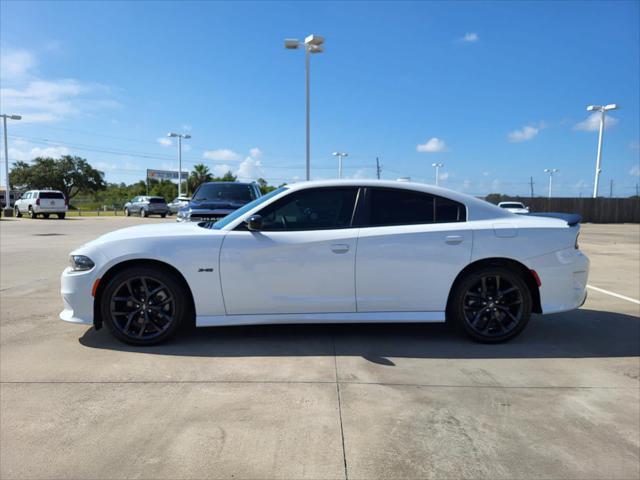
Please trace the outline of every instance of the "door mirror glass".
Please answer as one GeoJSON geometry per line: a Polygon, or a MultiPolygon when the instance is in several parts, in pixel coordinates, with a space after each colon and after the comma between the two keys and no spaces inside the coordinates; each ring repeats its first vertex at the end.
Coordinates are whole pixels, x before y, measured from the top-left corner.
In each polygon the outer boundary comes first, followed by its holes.
{"type": "Polygon", "coordinates": [[[263,222],[262,217],[261,215],[252,215],[245,220],[246,225],[247,223],[247,228],[252,231],[256,231],[261,230],[263,226],[263,222]]]}

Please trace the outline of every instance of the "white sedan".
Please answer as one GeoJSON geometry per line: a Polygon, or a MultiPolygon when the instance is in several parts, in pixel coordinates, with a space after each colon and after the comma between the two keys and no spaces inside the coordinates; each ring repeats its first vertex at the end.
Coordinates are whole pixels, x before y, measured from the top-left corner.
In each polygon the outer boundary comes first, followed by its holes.
{"type": "Polygon", "coordinates": [[[450,322],[479,342],[500,342],[514,337],[524,329],[532,313],[554,313],[578,308],[585,300],[589,261],[578,248],[579,219],[571,216],[564,219],[516,215],[479,199],[442,188],[415,183],[380,181],[317,181],[284,186],[249,203],[216,223],[171,223],[137,226],[108,233],[70,253],[70,266],[62,272],[63,320],[101,327],[104,323],[119,340],[136,345],[156,344],[174,335],[182,324],[195,321],[196,327],[285,323],[396,322],[450,322]]]}

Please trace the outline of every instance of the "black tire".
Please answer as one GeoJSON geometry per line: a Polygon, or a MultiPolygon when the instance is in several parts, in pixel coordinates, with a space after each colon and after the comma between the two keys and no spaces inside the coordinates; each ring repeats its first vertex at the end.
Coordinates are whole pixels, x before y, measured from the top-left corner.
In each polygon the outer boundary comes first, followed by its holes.
{"type": "Polygon", "coordinates": [[[519,273],[504,267],[495,266],[483,268],[470,272],[454,286],[448,308],[447,315],[449,321],[476,341],[483,343],[499,343],[512,339],[521,333],[526,326],[531,316],[532,302],[531,293],[525,281],[519,273]]]}
{"type": "Polygon", "coordinates": [[[147,215],[146,209],[142,208],[140,210],[140,216],[141,218],[145,218],[147,215]]]}
{"type": "Polygon", "coordinates": [[[100,297],[100,310],[103,321],[115,337],[121,341],[132,345],[143,346],[158,344],[173,336],[186,321],[189,309],[185,299],[189,298],[188,293],[174,275],[159,268],[151,267],[131,267],[117,274],[109,280],[100,297]]]}
{"type": "Polygon", "coordinates": [[[50,215],[51,214],[46,213],[44,214],[43,215],[44,219],[49,219],[50,215]]]}
{"type": "Polygon", "coordinates": [[[30,218],[34,219],[37,218],[37,215],[31,207],[29,207],[29,214],[30,218]]]}
{"type": "Polygon", "coordinates": [[[160,213],[161,218],[164,218],[168,215],[165,213],[161,214],[160,213]]]}
{"type": "Polygon", "coordinates": [[[124,210],[125,216],[129,217],[130,216],[130,212],[128,208],[125,208],[124,210]]]}
{"type": "Polygon", "coordinates": [[[66,214],[64,213],[60,213],[58,214],[57,215],[58,219],[62,220],[65,219],[66,214]]]}
{"type": "Polygon", "coordinates": [[[14,207],[15,217],[17,218],[21,218],[22,216],[22,214],[17,206],[14,207]]]}

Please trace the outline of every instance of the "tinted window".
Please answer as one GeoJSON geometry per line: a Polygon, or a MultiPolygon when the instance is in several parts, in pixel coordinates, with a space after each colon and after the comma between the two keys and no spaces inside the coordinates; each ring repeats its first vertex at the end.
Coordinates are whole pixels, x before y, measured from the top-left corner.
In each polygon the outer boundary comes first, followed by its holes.
{"type": "Polygon", "coordinates": [[[261,204],[278,195],[287,189],[286,187],[281,187],[265,195],[256,199],[231,213],[212,225],[209,221],[199,225],[201,225],[206,228],[221,229],[243,215],[247,212],[257,207],[261,204]]]}
{"type": "Polygon", "coordinates": [[[370,222],[368,223],[372,226],[397,225],[434,223],[434,197],[430,195],[418,192],[408,190],[392,189],[374,189],[369,190],[370,222]]]}
{"type": "Polygon", "coordinates": [[[524,205],[520,203],[504,203],[499,206],[502,208],[524,208],[524,205]]]}
{"type": "Polygon", "coordinates": [[[251,184],[244,184],[206,183],[208,184],[203,184],[198,188],[193,197],[194,201],[215,201],[213,200],[248,202],[254,199],[256,196],[251,184]]]}
{"type": "Polygon", "coordinates": [[[449,199],[441,197],[435,197],[436,209],[436,223],[461,222],[466,221],[466,209],[464,205],[449,199]]]}
{"type": "Polygon", "coordinates": [[[166,203],[164,199],[165,198],[153,198],[153,197],[149,199],[150,204],[151,203],[158,204],[162,204],[166,203]]]}
{"type": "Polygon", "coordinates": [[[319,188],[300,191],[291,194],[258,212],[263,218],[263,230],[275,231],[282,230],[294,231],[299,230],[313,230],[346,228],[350,227],[358,188],[319,188]]]}
{"type": "Polygon", "coordinates": [[[60,192],[41,192],[40,191],[39,198],[44,199],[64,199],[64,195],[60,192]]]}
{"type": "Polygon", "coordinates": [[[374,189],[369,189],[369,226],[383,226],[440,223],[466,221],[466,210],[463,204],[445,198],[408,190],[394,189],[374,189]]]}

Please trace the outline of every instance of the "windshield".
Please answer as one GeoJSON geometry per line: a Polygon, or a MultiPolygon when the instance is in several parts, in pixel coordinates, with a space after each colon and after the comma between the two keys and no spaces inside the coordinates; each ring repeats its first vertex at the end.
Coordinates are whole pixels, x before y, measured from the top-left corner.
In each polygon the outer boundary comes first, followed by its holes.
{"type": "Polygon", "coordinates": [[[503,208],[520,208],[520,209],[524,208],[524,205],[520,203],[515,203],[515,202],[513,203],[504,203],[500,205],[502,209],[503,208]]]}
{"type": "Polygon", "coordinates": [[[198,201],[234,201],[246,203],[254,199],[254,193],[251,184],[211,183],[207,183],[201,185],[194,194],[193,200],[198,201]]]}
{"type": "Polygon", "coordinates": [[[265,195],[256,199],[240,208],[211,225],[210,223],[203,225],[209,228],[217,229],[221,229],[254,208],[287,189],[287,187],[281,187],[265,195]]]}

